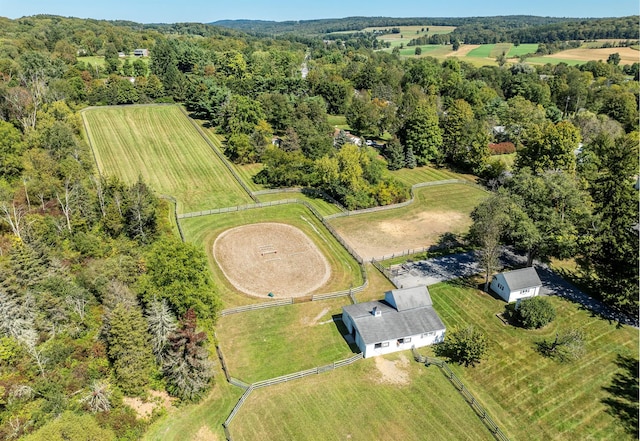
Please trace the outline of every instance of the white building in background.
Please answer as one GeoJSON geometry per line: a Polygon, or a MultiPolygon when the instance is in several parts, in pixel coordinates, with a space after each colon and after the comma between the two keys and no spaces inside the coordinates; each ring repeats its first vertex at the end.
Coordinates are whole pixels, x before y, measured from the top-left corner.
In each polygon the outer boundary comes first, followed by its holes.
{"type": "Polygon", "coordinates": [[[493,278],[490,286],[492,290],[507,302],[512,302],[520,299],[537,296],[540,294],[542,283],[534,267],[528,267],[521,269],[515,270],[496,274],[493,278]]]}

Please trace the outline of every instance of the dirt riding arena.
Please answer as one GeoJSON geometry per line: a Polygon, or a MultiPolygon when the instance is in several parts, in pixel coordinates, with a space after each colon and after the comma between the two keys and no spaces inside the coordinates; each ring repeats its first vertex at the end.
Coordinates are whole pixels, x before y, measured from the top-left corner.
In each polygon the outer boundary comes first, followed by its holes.
{"type": "Polygon", "coordinates": [[[222,233],[215,241],[213,247],[213,254],[219,266],[229,281],[240,291],[253,296],[268,297],[271,292],[275,298],[305,296],[317,290],[329,281],[331,271],[329,263],[314,243],[299,229],[290,225],[279,223],[258,223],[230,229],[222,233]]]}

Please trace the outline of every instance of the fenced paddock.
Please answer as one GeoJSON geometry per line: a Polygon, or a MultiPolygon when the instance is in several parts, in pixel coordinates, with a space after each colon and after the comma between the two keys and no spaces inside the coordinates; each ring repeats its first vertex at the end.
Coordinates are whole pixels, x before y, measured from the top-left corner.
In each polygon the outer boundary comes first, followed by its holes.
{"type": "Polygon", "coordinates": [[[436,372],[431,373],[421,365],[409,361],[411,355],[405,352],[377,360],[373,358],[360,360],[339,368],[340,362],[317,367],[319,374],[312,373],[292,381],[255,389],[245,399],[228,428],[233,441],[258,439],[273,440],[290,439],[320,441],[331,439],[381,439],[419,441],[426,439],[440,441],[456,439],[470,439],[482,441],[493,439],[490,433],[444,376],[436,372]],[[389,366],[403,379],[400,383],[383,371],[389,366]]]}

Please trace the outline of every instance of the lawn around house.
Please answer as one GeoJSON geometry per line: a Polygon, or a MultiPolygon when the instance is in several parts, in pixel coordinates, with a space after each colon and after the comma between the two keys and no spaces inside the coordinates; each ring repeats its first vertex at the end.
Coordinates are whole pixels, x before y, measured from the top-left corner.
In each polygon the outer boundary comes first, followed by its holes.
{"type": "Polygon", "coordinates": [[[614,323],[595,317],[575,304],[557,297],[548,297],[558,312],[556,320],[542,330],[526,330],[503,324],[495,315],[504,311],[505,303],[481,291],[455,282],[432,285],[430,291],[436,309],[449,331],[455,326],[465,326],[472,324],[485,332],[490,344],[487,358],[474,368],[465,368],[451,364],[453,370],[482,404],[510,439],[545,440],[606,439],[613,440],[638,439],[624,429],[615,409],[604,403],[613,396],[604,388],[611,387],[614,376],[620,371],[616,363],[617,356],[632,357],[637,365],[639,340],[637,330],[626,326],[620,328],[614,323]],[[586,355],[578,361],[564,364],[546,358],[535,352],[535,343],[543,339],[553,339],[556,331],[570,327],[579,328],[587,334],[586,355]]]}
{"type": "Polygon", "coordinates": [[[139,176],[157,192],[175,197],[178,202],[178,213],[245,204],[252,200],[177,105],[138,105],[127,106],[91,108],[82,113],[90,141],[96,157],[98,168],[103,175],[114,175],[129,183],[135,182],[139,176]]]}

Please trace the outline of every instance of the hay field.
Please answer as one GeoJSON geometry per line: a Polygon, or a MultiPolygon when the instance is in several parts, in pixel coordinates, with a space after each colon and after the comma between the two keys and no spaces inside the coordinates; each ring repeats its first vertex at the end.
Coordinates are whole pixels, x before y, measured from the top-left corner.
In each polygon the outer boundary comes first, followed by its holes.
{"type": "Polygon", "coordinates": [[[570,49],[542,57],[542,59],[548,59],[550,63],[554,60],[569,60],[583,63],[590,61],[596,61],[600,60],[605,62],[611,54],[616,53],[620,55],[620,65],[632,64],[640,61],[640,51],[634,49],[629,47],[603,48],[590,48],[586,47],[584,48],[570,49]]]}
{"type": "Polygon", "coordinates": [[[104,175],[114,175],[129,183],[135,182],[140,175],[157,193],[171,195],[177,199],[179,213],[244,204],[253,202],[188,119],[177,106],[152,105],[148,106],[127,106],[92,108],[82,113],[99,170],[104,175]]]}

